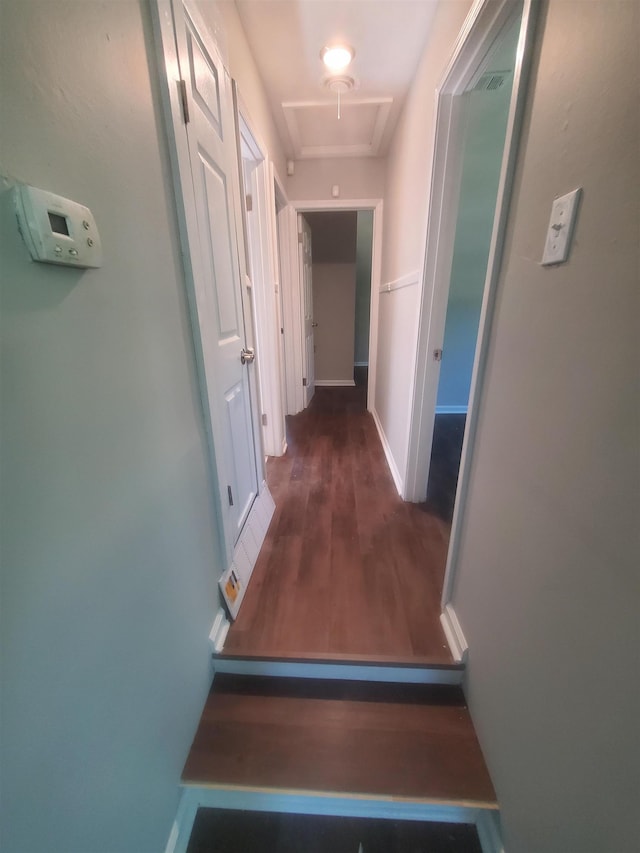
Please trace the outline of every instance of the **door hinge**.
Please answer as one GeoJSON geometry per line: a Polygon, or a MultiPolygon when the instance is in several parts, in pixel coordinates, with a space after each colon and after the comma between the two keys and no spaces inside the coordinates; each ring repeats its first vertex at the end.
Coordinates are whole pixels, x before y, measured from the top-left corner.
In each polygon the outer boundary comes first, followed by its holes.
{"type": "Polygon", "coordinates": [[[303,378],[302,383],[304,388],[305,387],[307,386],[307,378],[303,378]]]}
{"type": "Polygon", "coordinates": [[[261,422],[263,426],[267,426],[268,422],[267,414],[266,413],[262,413],[261,418],[261,422]]]}
{"type": "Polygon", "coordinates": [[[251,194],[247,194],[245,198],[246,204],[246,208],[247,212],[252,212],[253,208],[253,202],[251,194]]]}
{"type": "Polygon", "coordinates": [[[441,349],[434,349],[433,352],[433,360],[437,362],[441,362],[442,360],[443,354],[443,350],[441,349]]]}
{"type": "Polygon", "coordinates": [[[177,83],[179,97],[183,116],[183,120],[185,125],[190,122],[189,107],[188,102],[186,81],[181,79],[176,81],[177,83]]]}
{"type": "Polygon", "coordinates": [[[234,504],[231,486],[229,484],[228,487],[228,494],[229,506],[233,506],[234,504]]]}
{"type": "Polygon", "coordinates": [[[303,234],[302,232],[298,232],[298,243],[302,244],[303,242],[303,234]]]}

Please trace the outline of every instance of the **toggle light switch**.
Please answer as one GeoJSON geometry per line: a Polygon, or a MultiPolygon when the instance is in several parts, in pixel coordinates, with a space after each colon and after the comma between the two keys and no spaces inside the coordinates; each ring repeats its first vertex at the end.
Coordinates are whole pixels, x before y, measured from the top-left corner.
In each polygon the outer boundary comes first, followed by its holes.
{"type": "Polygon", "coordinates": [[[579,202],[582,190],[578,188],[575,190],[554,200],[543,254],[542,265],[558,264],[567,261],[579,202]]]}

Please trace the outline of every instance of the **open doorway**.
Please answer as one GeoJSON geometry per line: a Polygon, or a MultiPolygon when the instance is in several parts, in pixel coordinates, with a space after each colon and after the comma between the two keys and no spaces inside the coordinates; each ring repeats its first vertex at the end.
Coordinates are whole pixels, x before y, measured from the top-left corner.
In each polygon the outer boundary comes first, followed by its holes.
{"type": "Polygon", "coordinates": [[[368,210],[355,211],[319,211],[302,214],[310,228],[312,264],[312,321],[315,368],[315,384],[319,387],[358,387],[366,390],[368,381],[373,224],[373,212],[368,210]]]}
{"type": "Polygon", "coordinates": [[[519,20],[514,18],[493,46],[458,100],[462,152],[459,170],[459,186],[443,340],[438,356],[441,361],[438,380],[434,427],[426,494],[428,504],[445,522],[452,522],[481,316],[511,98],[517,46],[519,20]]]}

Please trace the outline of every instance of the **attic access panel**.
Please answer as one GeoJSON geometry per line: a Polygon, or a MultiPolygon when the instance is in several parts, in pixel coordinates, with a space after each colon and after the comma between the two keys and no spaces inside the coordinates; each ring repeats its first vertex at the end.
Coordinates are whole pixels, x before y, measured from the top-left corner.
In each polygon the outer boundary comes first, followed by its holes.
{"type": "Polygon", "coordinates": [[[282,105],[294,152],[295,159],[305,159],[323,157],[378,156],[393,99],[358,99],[344,98],[341,105],[341,119],[337,119],[337,101],[289,102],[282,105]]]}

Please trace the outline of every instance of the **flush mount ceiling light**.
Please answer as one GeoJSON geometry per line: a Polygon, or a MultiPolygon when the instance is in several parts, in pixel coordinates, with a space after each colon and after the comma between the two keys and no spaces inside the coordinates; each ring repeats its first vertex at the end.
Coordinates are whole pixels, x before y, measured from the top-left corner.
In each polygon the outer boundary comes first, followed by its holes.
{"type": "Polygon", "coordinates": [[[320,56],[323,62],[328,69],[333,72],[341,71],[348,67],[355,55],[355,51],[352,47],[343,44],[327,45],[321,51],[320,56]]]}

